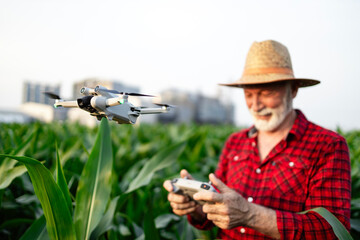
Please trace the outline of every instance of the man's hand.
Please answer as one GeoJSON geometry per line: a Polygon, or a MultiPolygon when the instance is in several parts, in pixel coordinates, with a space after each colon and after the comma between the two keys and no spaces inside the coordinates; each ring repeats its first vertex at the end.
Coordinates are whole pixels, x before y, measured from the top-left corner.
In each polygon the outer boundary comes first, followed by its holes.
{"type": "Polygon", "coordinates": [[[238,193],[228,187],[222,182],[217,178],[216,178],[214,174],[210,174],[209,178],[212,183],[219,191],[219,193],[209,192],[202,191],[197,193],[193,196],[195,200],[203,200],[207,202],[203,207],[203,212],[207,214],[207,218],[213,222],[217,226],[222,229],[231,229],[235,227],[242,226],[248,226],[252,216],[250,203],[238,193]]]}
{"type": "MultiPolygon", "coordinates": [[[[202,212],[200,204],[199,206],[195,201],[190,201],[190,197],[179,194],[173,193],[173,187],[170,180],[168,180],[164,182],[163,187],[169,192],[168,197],[169,202],[170,200],[170,204],[175,214],[180,216],[188,214],[191,214],[193,218],[199,221],[201,221],[205,219],[205,214],[202,212]]],[[[180,173],[181,178],[184,178],[193,179],[191,175],[185,170],[183,169],[180,173]]]]}

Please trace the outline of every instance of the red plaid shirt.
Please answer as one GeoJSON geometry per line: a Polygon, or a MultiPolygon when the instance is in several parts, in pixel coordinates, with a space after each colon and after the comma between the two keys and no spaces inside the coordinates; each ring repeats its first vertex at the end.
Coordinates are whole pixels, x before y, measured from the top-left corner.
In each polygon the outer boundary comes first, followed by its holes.
{"type": "MultiPolygon", "coordinates": [[[[305,214],[296,214],[302,211],[317,207],[324,207],[334,214],[349,230],[350,226],[350,211],[351,189],[350,163],[348,149],[345,139],[336,133],[318,126],[308,121],[301,111],[297,110],[297,118],[286,139],[279,142],[261,163],[257,147],[257,136],[255,128],[246,129],[231,135],[227,141],[222,153],[216,174],[225,184],[238,192],[250,202],[265,206],[274,209],[277,215],[277,225],[282,239],[337,239],[333,232],[331,227],[319,214],[312,212],[305,214]]],[[[268,239],[270,238],[252,229],[241,226],[230,230],[219,229],[218,237],[222,239],[268,239]]],[[[212,227],[212,222],[196,223],[188,216],[190,222],[196,227],[202,229],[208,229],[212,227]]]]}

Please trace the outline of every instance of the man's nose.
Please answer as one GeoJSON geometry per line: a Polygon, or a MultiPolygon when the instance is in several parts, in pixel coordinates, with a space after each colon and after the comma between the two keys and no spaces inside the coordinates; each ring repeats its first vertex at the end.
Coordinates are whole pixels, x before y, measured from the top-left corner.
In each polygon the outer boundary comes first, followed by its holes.
{"type": "Polygon", "coordinates": [[[264,107],[259,97],[257,96],[253,96],[252,100],[251,109],[256,112],[260,111],[264,107]]]}

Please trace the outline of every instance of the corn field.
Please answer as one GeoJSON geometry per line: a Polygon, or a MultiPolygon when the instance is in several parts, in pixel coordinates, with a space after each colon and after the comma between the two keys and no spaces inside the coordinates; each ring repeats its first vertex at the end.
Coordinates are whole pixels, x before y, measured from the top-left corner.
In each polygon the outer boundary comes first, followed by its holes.
{"type": "MultiPolygon", "coordinates": [[[[207,175],[215,170],[221,150],[226,139],[231,133],[240,130],[234,126],[182,125],[141,125],[137,126],[110,124],[104,118],[99,126],[92,128],[73,123],[62,123],[0,124],[0,239],[200,239],[215,239],[216,229],[209,231],[199,231],[188,224],[186,218],[173,215],[167,199],[167,193],[162,185],[165,180],[179,177],[180,170],[186,168],[196,179],[207,181],[207,175]]],[[[360,238],[360,131],[343,132],[337,129],[348,141],[351,156],[352,172],[352,235],[354,239],[360,238]]]]}

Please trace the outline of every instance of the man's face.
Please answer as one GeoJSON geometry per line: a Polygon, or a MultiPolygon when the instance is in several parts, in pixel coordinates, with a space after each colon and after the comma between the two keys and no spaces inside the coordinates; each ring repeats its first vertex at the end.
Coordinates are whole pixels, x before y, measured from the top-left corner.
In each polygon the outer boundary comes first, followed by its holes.
{"type": "Polygon", "coordinates": [[[255,127],[261,131],[275,131],[281,124],[292,109],[292,98],[291,85],[288,83],[281,82],[283,83],[264,84],[256,86],[244,87],[245,98],[247,106],[254,120],[255,127]]]}

